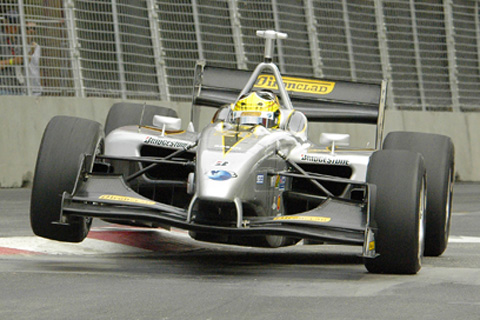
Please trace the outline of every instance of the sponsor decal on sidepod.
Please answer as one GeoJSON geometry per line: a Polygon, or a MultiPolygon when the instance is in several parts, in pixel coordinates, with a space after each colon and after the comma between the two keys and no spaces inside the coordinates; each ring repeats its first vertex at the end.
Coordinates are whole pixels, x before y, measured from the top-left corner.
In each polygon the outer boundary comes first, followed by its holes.
{"type": "Polygon", "coordinates": [[[236,178],[237,176],[237,174],[236,173],[223,170],[212,170],[207,173],[209,179],[219,181],[223,181],[228,180],[232,178],[236,178]]]}
{"type": "Polygon", "coordinates": [[[338,159],[321,156],[310,155],[306,154],[301,154],[301,158],[300,160],[309,162],[325,164],[332,165],[349,165],[349,161],[345,159],[338,159]]]}
{"type": "Polygon", "coordinates": [[[183,142],[165,139],[159,139],[151,136],[147,136],[144,141],[145,145],[146,144],[163,147],[178,148],[185,148],[189,146],[191,144],[183,142]]]}

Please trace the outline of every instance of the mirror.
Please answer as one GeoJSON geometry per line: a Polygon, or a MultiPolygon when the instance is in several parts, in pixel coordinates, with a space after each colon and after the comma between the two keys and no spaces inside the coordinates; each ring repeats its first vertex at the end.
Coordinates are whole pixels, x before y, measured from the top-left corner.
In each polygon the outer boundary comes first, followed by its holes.
{"type": "Polygon", "coordinates": [[[157,115],[154,115],[153,120],[153,124],[155,127],[162,128],[162,137],[165,133],[165,130],[180,130],[181,126],[181,119],[179,118],[170,117],[157,115]]]}
{"type": "Polygon", "coordinates": [[[325,133],[324,133],[323,132],[320,136],[320,144],[323,145],[331,145],[331,153],[333,154],[335,151],[335,147],[338,146],[349,146],[350,142],[350,135],[348,134],[325,133]]]}

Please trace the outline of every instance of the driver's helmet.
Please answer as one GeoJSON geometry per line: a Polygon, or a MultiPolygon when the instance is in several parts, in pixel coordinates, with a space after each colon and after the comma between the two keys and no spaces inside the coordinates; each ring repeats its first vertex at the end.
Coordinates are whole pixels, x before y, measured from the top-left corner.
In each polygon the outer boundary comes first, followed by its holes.
{"type": "Polygon", "coordinates": [[[241,125],[262,125],[267,128],[274,128],[278,127],[280,120],[280,104],[277,96],[271,92],[267,91],[259,91],[255,92],[251,92],[241,96],[237,101],[233,107],[233,123],[241,125]]]}

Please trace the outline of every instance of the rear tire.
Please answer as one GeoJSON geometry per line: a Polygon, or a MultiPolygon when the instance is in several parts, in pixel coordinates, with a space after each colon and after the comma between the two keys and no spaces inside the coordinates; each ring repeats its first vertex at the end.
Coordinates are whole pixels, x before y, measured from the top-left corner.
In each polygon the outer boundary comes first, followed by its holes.
{"type": "Polygon", "coordinates": [[[367,171],[367,182],[376,185],[376,193],[371,204],[373,226],[377,228],[375,232],[375,249],[379,256],[373,259],[365,258],[365,265],[368,271],[374,273],[415,274],[420,270],[424,244],[425,214],[425,170],[423,160],[420,154],[402,150],[382,150],[374,153],[371,157],[367,171]]]}
{"type": "Polygon", "coordinates": [[[105,128],[105,135],[107,135],[113,130],[123,126],[133,125],[153,126],[153,115],[160,115],[178,118],[177,112],[169,108],[156,106],[121,102],[123,103],[115,103],[110,109],[106,119],[105,128]]]}
{"type": "Polygon", "coordinates": [[[72,192],[76,181],[83,154],[94,154],[101,151],[103,147],[103,132],[100,124],[94,121],[66,116],[58,116],[51,119],[47,126],[43,135],[38,154],[32,189],[30,215],[31,226],[34,233],[39,236],[58,241],[81,242],[87,236],[91,223],[91,219],[81,217],[69,218],[66,225],[52,224],[60,221],[62,196],[63,192],[72,192]]]}
{"type": "Polygon", "coordinates": [[[384,149],[408,150],[422,154],[424,158],[427,175],[427,203],[426,226],[425,251],[425,256],[440,256],[446,249],[448,242],[451,220],[453,187],[454,181],[454,146],[450,138],[444,135],[410,132],[392,132],[387,135],[384,142],[384,149]]]}
{"type": "Polygon", "coordinates": [[[260,236],[238,237],[232,237],[230,240],[230,244],[263,248],[276,248],[294,245],[300,240],[298,239],[284,236],[270,235],[266,235],[264,236],[260,236]]]}

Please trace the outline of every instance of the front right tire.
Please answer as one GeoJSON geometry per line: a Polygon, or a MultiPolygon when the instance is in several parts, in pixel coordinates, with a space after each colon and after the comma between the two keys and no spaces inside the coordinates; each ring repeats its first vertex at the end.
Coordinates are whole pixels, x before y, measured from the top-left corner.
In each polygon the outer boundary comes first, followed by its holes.
{"type": "Polygon", "coordinates": [[[30,215],[31,226],[34,233],[39,236],[54,240],[72,242],[82,242],[87,235],[91,224],[91,219],[83,217],[72,217],[68,219],[66,224],[58,224],[61,217],[62,193],[67,192],[72,193],[75,184],[81,163],[84,154],[95,154],[102,152],[104,135],[101,125],[94,121],[79,118],[63,116],[56,116],[50,120],[44,132],[39,149],[36,165],[32,189],[30,215]]]}
{"type": "Polygon", "coordinates": [[[371,204],[375,241],[375,250],[379,256],[375,258],[365,258],[365,265],[368,271],[374,273],[407,274],[415,274],[420,270],[424,247],[425,216],[426,198],[426,173],[423,158],[420,154],[403,150],[380,150],[372,154],[367,171],[367,182],[376,186],[376,193],[371,204]]]}

